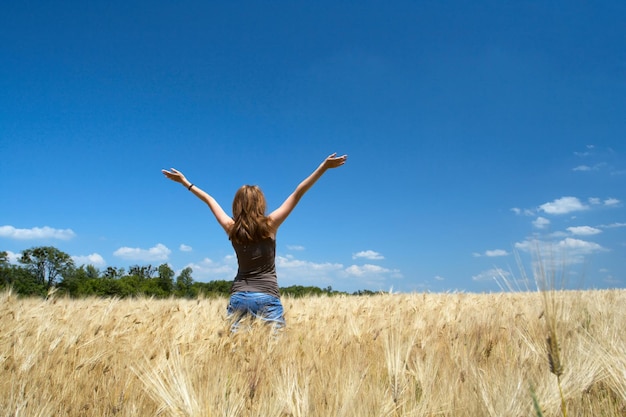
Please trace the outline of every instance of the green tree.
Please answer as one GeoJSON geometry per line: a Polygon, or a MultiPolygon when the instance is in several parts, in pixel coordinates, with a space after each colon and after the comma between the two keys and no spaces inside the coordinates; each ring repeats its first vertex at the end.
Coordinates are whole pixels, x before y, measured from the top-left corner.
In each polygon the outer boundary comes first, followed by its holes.
{"type": "Polygon", "coordinates": [[[10,269],[10,274],[12,282],[11,286],[16,293],[25,296],[46,296],[48,291],[44,284],[39,283],[34,273],[25,268],[11,264],[10,269]]]}
{"type": "Polygon", "coordinates": [[[102,274],[102,278],[111,279],[118,279],[125,275],[124,268],[119,268],[110,266],[106,268],[106,269],[102,274]]]}
{"type": "Polygon", "coordinates": [[[8,252],[4,251],[0,251],[0,288],[8,286],[12,283],[10,272],[10,265],[8,256],[8,252]]]}
{"type": "Polygon", "coordinates": [[[174,279],[175,273],[168,264],[163,264],[158,267],[158,284],[160,288],[167,293],[171,294],[174,288],[174,279]]]}
{"type": "Polygon", "coordinates": [[[98,268],[91,264],[90,264],[85,267],[86,273],[88,279],[98,279],[100,276],[100,272],[98,268]]]}
{"type": "Polygon", "coordinates": [[[63,276],[72,272],[74,268],[74,263],[70,256],[54,247],[48,246],[38,247],[25,250],[19,260],[35,277],[38,284],[42,285],[47,289],[55,285],[58,278],[63,276]]]}
{"type": "Polygon", "coordinates": [[[179,296],[188,297],[192,297],[196,295],[192,290],[193,281],[192,274],[192,267],[185,267],[180,273],[176,279],[176,283],[175,285],[176,291],[179,296]]]}
{"type": "Polygon", "coordinates": [[[195,285],[203,292],[208,295],[219,296],[229,296],[232,285],[232,281],[222,280],[214,280],[204,283],[196,283],[195,285]]]}
{"type": "Polygon", "coordinates": [[[128,275],[139,277],[141,279],[148,279],[152,278],[157,271],[152,265],[143,266],[135,265],[129,268],[128,275]]]}
{"type": "Polygon", "coordinates": [[[115,281],[112,282],[118,282],[119,297],[131,297],[136,296],[140,294],[141,286],[141,278],[136,275],[126,275],[115,281]]]}
{"type": "Polygon", "coordinates": [[[88,280],[87,272],[84,265],[82,265],[78,268],[74,268],[71,273],[67,273],[63,276],[63,280],[59,284],[58,286],[62,292],[74,297],[83,295],[81,291],[84,282],[88,280]]]}

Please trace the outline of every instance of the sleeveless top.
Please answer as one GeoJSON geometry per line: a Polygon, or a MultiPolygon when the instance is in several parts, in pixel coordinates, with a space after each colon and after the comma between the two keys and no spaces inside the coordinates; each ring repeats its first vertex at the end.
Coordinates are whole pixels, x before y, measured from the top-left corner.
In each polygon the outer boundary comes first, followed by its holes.
{"type": "Polygon", "coordinates": [[[276,240],[272,238],[268,238],[260,241],[244,244],[238,244],[231,241],[233,247],[236,253],[238,261],[238,271],[231,288],[231,294],[239,291],[260,292],[269,294],[278,298],[280,297],[275,265],[276,240]]]}

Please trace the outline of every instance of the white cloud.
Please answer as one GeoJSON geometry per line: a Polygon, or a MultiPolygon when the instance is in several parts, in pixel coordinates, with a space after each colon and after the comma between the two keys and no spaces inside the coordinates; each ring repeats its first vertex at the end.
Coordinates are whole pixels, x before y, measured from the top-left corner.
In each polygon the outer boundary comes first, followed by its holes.
{"type": "Polygon", "coordinates": [[[500,268],[493,268],[488,270],[480,272],[479,274],[472,276],[472,281],[489,281],[498,280],[504,277],[508,277],[512,274],[500,268]]]}
{"type": "Polygon", "coordinates": [[[576,211],[580,211],[587,210],[589,206],[585,206],[578,198],[574,197],[563,197],[542,205],[538,208],[548,214],[565,214],[576,211]]]}
{"type": "Polygon", "coordinates": [[[365,288],[378,290],[390,286],[385,282],[389,278],[402,278],[402,275],[399,270],[393,270],[376,265],[368,264],[362,265],[351,265],[345,269],[344,274],[349,278],[353,278],[357,280],[358,284],[361,288],[365,288]]]}
{"type": "Polygon", "coordinates": [[[320,273],[326,273],[332,271],[337,271],[342,269],[344,265],[337,263],[318,263],[297,259],[290,255],[286,256],[276,256],[276,265],[277,269],[281,269],[289,273],[294,271],[298,271],[305,274],[314,276],[320,273]]]}
{"type": "Polygon", "coordinates": [[[488,257],[494,257],[507,256],[510,254],[505,250],[500,249],[497,249],[493,250],[487,250],[484,254],[488,257]]]}
{"type": "Polygon", "coordinates": [[[597,243],[569,237],[556,242],[548,242],[536,240],[528,240],[516,243],[515,248],[531,254],[540,260],[564,265],[582,263],[587,256],[606,251],[606,249],[597,243]]]}
{"type": "Polygon", "coordinates": [[[534,214],[533,210],[516,208],[511,208],[511,212],[512,211],[517,215],[533,216],[534,214]]]}
{"type": "Polygon", "coordinates": [[[305,247],[300,245],[287,245],[287,249],[289,250],[296,251],[301,251],[305,250],[305,247]]]}
{"type": "Polygon", "coordinates": [[[486,250],[483,254],[475,252],[471,255],[477,257],[487,256],[488,257],[494,257],[507,256],[510,254],[506,251],[501,249],[497,249],[493,250],[486,250]]]}
{"type": "Polygon", "coordinates": [[[360,277],[366,274],[378,274],[391,272],[390,270],[380,266],[376,265],[367,264],[360,266],[356,265],[352,265],[345,270],[348,274],[360,277]]]}
{"type": "Polygon", "coordinates": [[[22,254],[20,253],[15,253],[11,251],[6,251],[7,253],[7,257],[10,264],[14,264],[15,265],[19,263],[19,259],[21,258],[22,254]]]}
{"type": "Polygon", "coordinates": [[[0,226],[0,237],[5,237],[13,239],[22,240],[50,239],[69,240],[76,236],[74,232],[70,229],[56,229],[46,226],[41,228],[35,227],[28,229],[19,229],[9,225],[0,226]]]}
{"type": "Polygon", "coordinates": [[[590,254],[594,252],[602,251],[605,249],[602,246],[596,243],[568,237],[558,242],[557,247],[568,250],[573,250],[579,253],[584,254],[590,254]]]}
{"type": "Polygon", "coordinates": [[[609,198],[605,200],[604,201],[604,205],[607,206],[615,206],[620,204],[620,200],[613,198],[609,198]]]}
{"type": "Polygon", "coordinates": [[[384,255],[383,257],[380,253],[370,250],[365,250],[367,251],[361,251],[354,254],[353,253],[352,259],[365,258],[365,259],[374,260],[380,260],[384,259],[384,255]]]}
{"type": "MultiPolygon", "coordinates": [[[[324,262],[320,263],[299,259],[292,255],[276,255],[276,266],[279,286],[284,287],[293,285],[316,286],[321,288],[329,286],[343,287],[347,286],[353,288],[351,291],[362,289],[378,290],[389,286],[387,280],[393,278],[402,278],[400,271],[388,269],[375,265],[354,265],[347,267],[340,263],[324,262]]],[[[206,258],[199,262],[191,263],[185,266],[193,268],[192,276],[196,281],[226,280],[232,280],[237,272],[237,260],[234,253],[217,261],[206,258]]]]}
{"type": "Polygon", "coordinates": [[[185,244],[181,244],[179,247],[179,250],[183,252],[190,252],[194,249],[190,246],[185,244]]]}
{"type": "Polygon", "coordinates": [[[618,222],[610,224],[600,226],[598,227],[607,228],[615,228],[626,227],[626,223],[623,223],[618,222]]]}
{"type": "Polygon", "coordinates": [[[579,235],[584,236],[594,235],[603,232],[599,229],[588,226],[578,226],[576,227],[568,227],[567,230],[571,233],[575,235],[579,235]]]}
{"type": "Polygon", "coordinates": [[[607,168],[607,164],[603,162],[596,164],[592,166],[584,165],[580,165],[574,168],[573,167],[573,171],[579,171],[583,172],[594,171],[599,171],[605,168],[607,168]]]}
{"type": "Polygon", "coordinates": [[[603,281],[604,282],[609,285],[614,286],[620,286],[622,285],[622,281],[609,274],[609,275],[604,278],[603,281]]]}
{"type": "Polygon", "coordinates": [[[361,289],[377,290],[388,286],[387,279],[394,278],[402,278],[400,271],[369,264],[345,266],[339,263],[318,263],[297,259],[291,255],[286,256],[277,256],[276,264],[279,282],[280,286],[301,285],[311,285],[319,287],[346,285],[361,289]]]}
{"type": "Polygon", "coordinates": [[[116,250],[113,255],[124,259],[145,262],[166,261],[171,253],[171,250],[164,245],[160,243],[149,249],[122,247],[116,250]]]}
{"type": "Polygon", "coordinates": [[[230,255],[223,258],[221,262],[216,262],[208,258],[205,258],[199,262],[186,265],[186,267],[191,267],[194,280],[199,281],[224,280],[231,280],[235,277],[237,270],[236,258],[234,255],[230,255]]]}
{"type": "Polygon", "coordinates": [[[84,256],[71,256],[77,266],[84,265],[92,265],[98,267],[102,267],[106,265],[106,263],[103,257],[96,253],[84,256]]]}
{"type": "Polygon", "coordinates": [[[343,273],[344,265],[337,263],[333,263],[327,262],[323,263],[319,263],[298,259],[291,255],[285,256],[276,256],[276,265],[279,283],[280,286],[301,285],[308,285],[320,287],[332,286],[335,282],[339,282],[343,273]]]}
{"type": "Polygon", "coordinates": [[[443,277],[438,275],[433,278],[437,281],[443,281],[446,279],[443,277]]]}
{"type": "Polygon", "coordinates": [[[549,225],[550,224],[550,220],[540,216],[532,222],[533,226],[538,229],[543,229],[549,225]]]}
{"type": "Polygon", "coordinates": [[[577,156],[581,157],[585,157],[591,155],[592,153],[591,151],[595,149],[595,145],[586,145],[587,151],[582,152],[576,151],[573,153],[577,156]]]}

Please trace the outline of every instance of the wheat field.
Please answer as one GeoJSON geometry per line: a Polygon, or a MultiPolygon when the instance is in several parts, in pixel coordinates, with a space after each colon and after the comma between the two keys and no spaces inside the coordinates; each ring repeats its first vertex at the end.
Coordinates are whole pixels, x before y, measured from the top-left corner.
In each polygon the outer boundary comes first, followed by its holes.
{"type": "Polygon", "coordinates": [[[10,292],[0,293],[0,415],[5,416],[285,416],[379,416],[626,416],[626,290],[555,291],[549,295],[557,308],[546,310],[545,295],[538,292],[481,294],[456,293],[436,294],[425,293],[296,298],[283,298],[288,326],[279,332],[256,322],[231,335],[225,315],[226,299],[34,299],[21,299],[10,292]],[[555,319],[562,372],[559,382],[551,370],[547,345],[549,314],[555,319]]]}

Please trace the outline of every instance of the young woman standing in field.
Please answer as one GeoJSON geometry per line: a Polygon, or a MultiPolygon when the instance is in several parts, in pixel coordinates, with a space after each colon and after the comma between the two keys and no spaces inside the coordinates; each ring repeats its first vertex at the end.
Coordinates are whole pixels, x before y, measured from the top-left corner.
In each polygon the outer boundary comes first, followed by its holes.
{"type": "Polygon", "coordinates": [[[346,162],[347,155],[338,156],[334,153],[329,156],[305,179],[297,187],[277,209],[266,216],[266,203],[264,195],[258,186],[244,185],[236,192],[232,206],[232,218],[227,214],[213,197],[186,179],[183,173],[174,169],[161,171],[166,177],[185,186],[189,190],[208,205],[216,219],[228,235],[238,259],[238,271],[231,288],[231,293],[227,311],[229,317],[235,319],[235,324],[242,316],[251,315],[280,327],[285,325],[284,312],[280,297],[275,266],[276,234],[279,228],[295,207],[303,196],[328,169],[339,167],[346,162]]]}

